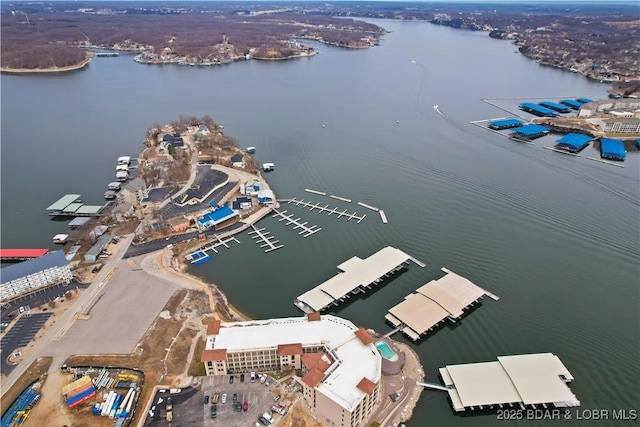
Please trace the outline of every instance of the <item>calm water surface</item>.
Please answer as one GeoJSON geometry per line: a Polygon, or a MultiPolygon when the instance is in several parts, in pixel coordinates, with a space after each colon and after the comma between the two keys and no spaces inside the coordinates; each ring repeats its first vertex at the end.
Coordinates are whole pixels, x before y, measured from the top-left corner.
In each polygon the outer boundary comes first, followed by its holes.
{"type": "MultiPolygon", "coordinates": [[[[66,229],[66,222],[50,221],[43,210],[65,193],[79,192],[86,203],[100,203],[118,156],[138,154],[146,129],[155,122],[166,123],[181,115],[210,115],[244,146],[257,146],[257,160],[276,163],[276,171],[267,177],[280,198],[296,196],[368,215],[362,223],[347,222],[289,205],[285,209],[324,229],[306,240],[271,218],[260,222],[286,246],[267,255],[244,234],[238,236],[241,243],[191,272],[218,284],[238,308],[254,318],[300,315],[291,300],[335,274],[336,266],[353,255],[365,257],[390,244],[428,264],[424,270],[414,265],[387,284],[332,311],[363,326],[386,332],[385,312],[422,284],[441,276],[440,267],[447,267],[501,297],[497,303],[489,299],[454,326],[447,325],[413,346],[420,356],[429,381],[439,382],[437,368],[450,364],[496,360],[499,355],[539,352],[556,353],[576,378],[571,387],[586,409],[638,409],[639,385],[639,165],[637,152],[630,153],[622,169],[586,159],[599,153],[588,147],[578,159],[542,149],[558,137],[549,136],[525,146],[471,125],[469,121],[506,116],[506,112],[484,102],[480,98],[567,97],[605,98],[608,86],[588,81],[579,75],[543,67],[514,53],[514,46],[480,34],[416,23],[380,21],[390,31],[380,46],[356,52],[319,45],[319,57],[278,63],[251,61],[215,68],[138,65],[127,56],[94,59],[88,69],[71,74],[43,76],[2,76],[2,247],[48,247],[52,236],[66,229]],[[384,208],[390,221],[385,225],[375,213],[358,206],[304,193],[304,188],[314,188],[384,208]]],[[[493,414],[462,416],[453,414],[444,392],[424,391],[409,426],[505,425],[493,414]]],[[[494,101],[502,108],[516,112],[519,99],[494,101]]],[[[558,421],[526,421],[527,425],[561,425],[558,421]]],[[[613,421],[593,421],[589,425],[615,425],[613,421]]]]}

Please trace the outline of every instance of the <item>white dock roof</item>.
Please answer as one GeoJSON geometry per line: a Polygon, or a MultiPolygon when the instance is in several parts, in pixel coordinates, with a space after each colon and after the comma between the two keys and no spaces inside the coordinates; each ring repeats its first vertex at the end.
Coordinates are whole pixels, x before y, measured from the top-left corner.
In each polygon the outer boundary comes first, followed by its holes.
{"type": "Polygon", "coordinates": [[[229,352],[251,351],[261,349],[272,349],[281,344],[301,343],[303,347],[310,346],[327,346],[338,360],[327,372],[327,376],[315,388],[351,412],[366,394],[356,386],[364,377],[375,383],[379,383],[381,376],[381,357],[373,343],[366,345],[354,334],[359,329],[350,321],[330,315],[322,315],[319,321],[309,321],[307,317],[298,317],[229,323],[222,323],[217,335],[208,337],[205,350],[225,349],[229,352]]]}
{"type": "MultiPolygon", "coordinates": [[[[464,309],[486,295],[497,300],[498,297],[477,286],[467,279],[452,272],[445,268],[441,269],[448,274],[437,280],[433,280],[417,289],[415,294],[408,295],[403,301],[387,311],[401,322],[406,325],[418,335],[425,333],[447,317],[454,319],[462,316],[464,309]]],[[[405,330],[408,335],[415,339],[414,335],[405,330]]]]}
{"type": "Polygon", "coordinates": [[[334,301],[345,297],[358,287],[369,285],[409,260],[410,256],[398,249],[388,246],[365,259],[354,257],[337,266],[342,272],[313,289],[298,297],[298,299],[317,311],[322,309],[334,301]]]}
{"type": "Polygon", "coordinates": [[[79,194],[67,194],[51,205],[45,210],[50,211],[61,211],[69,205],[77,200],[81,197],[79,194]]]}
{"type": "Polygon", "coordinates": [[[461,410],[465,408],[513,403],[521,403],[526,405],[541,404],[554,404],[558,406],[579,406],[579,402],[566,383],[574,378],[556,355],[549,353],[500,356],[497,362],[487,362],[456,365],[449,365],[439,370],[446,384],[452,384],[454,388],[450,392],[455,410],[461,410]]]}

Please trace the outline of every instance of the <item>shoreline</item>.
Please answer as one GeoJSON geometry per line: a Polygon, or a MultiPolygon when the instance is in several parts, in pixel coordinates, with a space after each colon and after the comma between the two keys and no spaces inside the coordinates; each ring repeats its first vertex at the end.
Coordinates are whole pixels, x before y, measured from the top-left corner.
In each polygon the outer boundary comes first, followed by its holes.
{"type": "Polygon", "coordinates": [[[0,73],[11,74],[30,74],[53,73],[64,73],[74,71],[81,70],[88,66],[91,60],[95,55],[94,53],[88,51],[88,56],[84,61],[79,64],[62,67],[51,68],[43,69],[23,69],[5,68],[7,67],[0,68],[0,73]]]}

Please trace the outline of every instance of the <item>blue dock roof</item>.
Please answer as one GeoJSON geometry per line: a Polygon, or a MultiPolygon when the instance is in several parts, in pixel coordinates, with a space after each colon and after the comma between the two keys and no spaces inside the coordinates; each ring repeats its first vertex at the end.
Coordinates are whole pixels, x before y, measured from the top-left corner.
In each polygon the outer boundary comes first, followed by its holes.
{"type": "Polygon", "coordinates": [[[543,101],[538,104],[544,107],[560,112],[569,112],[570,110],[571,109],[566,106],[555,102],[549,101],[543,101]]]}
{"type": "Polygon", "coordinates": [[[587,146],[589,142],[592,138],[588,135],[572,133],[570,133],[555,141],[559,144],[566,147],[571,151],[578,151],[582,149],[587,146]]]}
{"type": "Polygon", "coordinates": [[[237,213],[228,207],[222,207],[210,213],[206,214],[201,218],[197,221],[203,226],[210,226],[218,224],[223,222],[237,215],[237,213]]]}
{"type": "Polygon", "coordinates": [[[489,124],[490,127],[503,128],[518,127],[522,125],[522,121],[518,119],[512,119],[514,118],[510,119],[506,119],[490,121],[489,124]]]}
{"type": "Polygon", "coordinates": [[[532,103],[521,103],[520,108],[533,113],[534,114],[551,117],[557,117],[558,113],[552,110],[542,106],[532,103]]]}
{"type": "Polygon", "coordinates": [[[580,103],[583,104],[590,103],[594,101],[588,98],[579,98],[575,100],[580,103]]]}
{"type": "Polygon", "coordinates": [[[564,99],[566,100],[561,100],[560,103],[566,105],[575,109],[579,109],[583,104],[577,101],[568,99],[564,99]]]}
{"type": "Polygon", "coordinates": [[[613,139],[607,138],[601,138],[600,142],[601,154],[602,157],[622,160],[626,158],[626,151],[624,147],[624,143],[620,140],[613,139]]]}
{"type": "Polygon", "coordinates": [[[517,129],[513,133],[522,135],[528,137],[545,133],[546,133],[550,130],[546,127],[541,125],[533,124],[529,124],[517,129]]]}

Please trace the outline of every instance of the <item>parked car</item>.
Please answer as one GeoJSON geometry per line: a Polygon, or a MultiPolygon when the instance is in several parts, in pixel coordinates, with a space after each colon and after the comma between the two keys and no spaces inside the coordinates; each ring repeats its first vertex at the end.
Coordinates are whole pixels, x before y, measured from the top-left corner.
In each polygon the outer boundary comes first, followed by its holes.
{"type": "Polygon", "coordinates": [[[235,411],[238,412],[242,412],[242,403],[238,402],[237,402],[235,406],[235,411]]]}
{"type": "Polygon", "coordinates": [[[262,416],[260,416],[259,419],[258,419],[263,426],[267,426],[269,423],[267,419],[266,419],[262,416]]]}
{"type": "Polygon", "coordinates": [[[226,403],[227,398],[227,394],[225,393],[224,392],[221,396],[221,402],[222,404],[226,403]]]}
{"type": "Polygon", "coordinates": [[[229,384],[233,384],[234,378],[234,377],[232,374],[229,378],[229,384]]]}
{"type": "Polygon", "coordinates": [[[242,407],[243,411],[246,412],[248,411],[248,401],[245,400],[242,407]]]}
{"type": "Polygon", "coordinates": [[[210,398],[209,395],[205,395],[204,398],[204,403],[205,405],[209,403],[210,398]]]}
{"type": "Polygon", "coordinates": [[[217,404],[219,399],[219,394],[217,393],[215,393],[212,398],[212,402],[213,404],[217,404]]]}
{"type": "Polygon", "coordinates": [[[244,382],[245,378],[245,376],[246,375],[242,374],[240,376],[240,381],[243,382],[244,382]]]}
{"type": "Polygon", "coordinates": [[[212,404],[210,407],[210,417],[211,419],[215,419],[217,415],[217,408],[215,404],[212,404]]]}
{"type": "Polygon", "coordinates": [[[267,378],[268,377],[264,374],[261,374],[260,377],[260,383],[265,383],[265,382],[267,378]]]}
{"type": "Polygon", "coordinates": [[[251,372],[250,374],[250,378],[251,382],[255,382],[256,380],[256,374],[255,372],[251,372]]]}
{"type": "Polygon", "coordinates": [[[237,393],[233,393],[232,398],[234,404],[238,403],[238,395],[237,393]]]}

